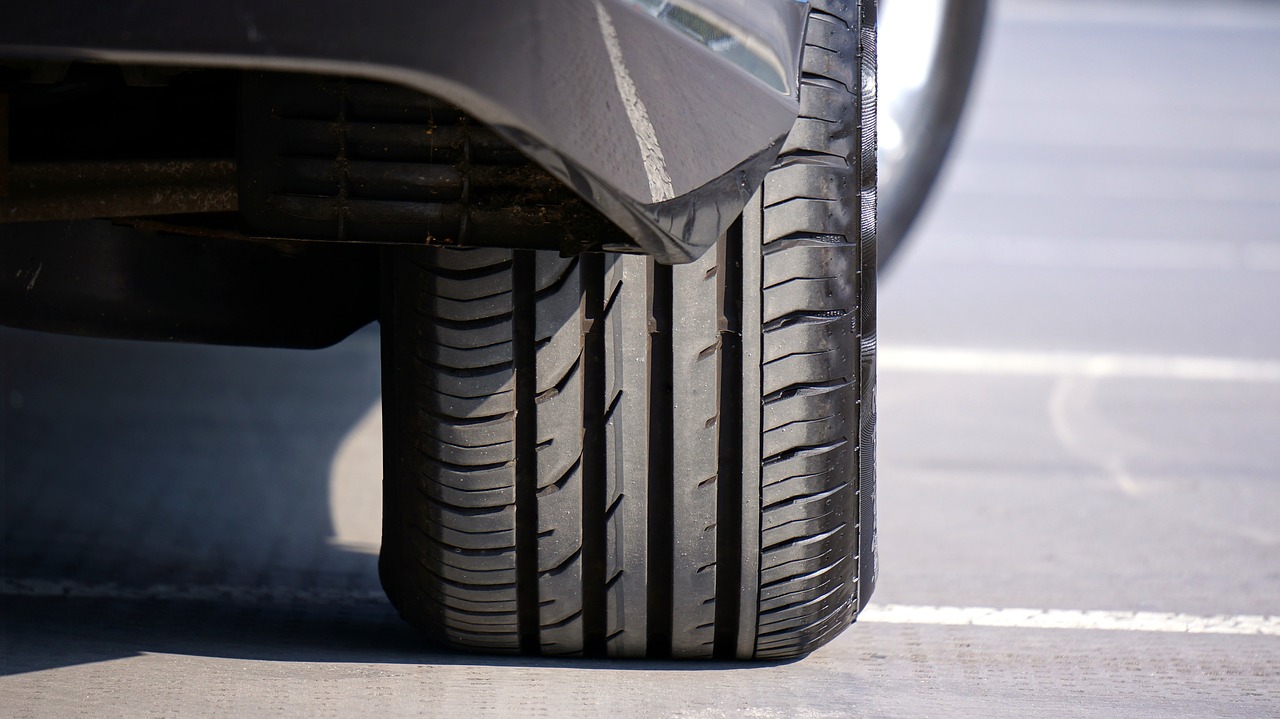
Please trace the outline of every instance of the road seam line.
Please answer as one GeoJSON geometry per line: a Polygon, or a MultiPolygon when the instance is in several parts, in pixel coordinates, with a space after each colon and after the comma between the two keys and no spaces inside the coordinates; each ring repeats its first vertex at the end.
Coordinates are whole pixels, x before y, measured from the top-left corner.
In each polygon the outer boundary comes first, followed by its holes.
{"type": "Polygon", "coordinates": [[[5,579],[0,582],[0,596],[35,598],[58,598],[137,601],[150,600],[231,602],[252,602],[311,605],[350,604],[372,602],[383,604],[387,602],[385,593],[380,590],[343,590],[327,588],[297,589],[263,586],[157,584],[137,587],[121,586],[113,583],[89,584],[63,580],[23,579],[5,579]]]}
{"type": "MultiPolygon", "coordinates": [[[[1280,636],[1280,616],[1258,615],[1197,615],[1167,612],[931,606],[872,603],[857,617],[860,624],[893,624],[994,627],[1029,629],[1059,629],[1268,636],[1280,636]]],[[[301,605],[323,605],[367,603],[386,604],[385,594],[378,590],[299,589],[228,585],[173,585],[161,584],[138,587],[126,587],[111,583],[89,584],[63,580],[27,579],[0,579],[0,596],[30,598],[54,598],[138,601],[149,600],[227,602],[256,602],[301,605]]]]}

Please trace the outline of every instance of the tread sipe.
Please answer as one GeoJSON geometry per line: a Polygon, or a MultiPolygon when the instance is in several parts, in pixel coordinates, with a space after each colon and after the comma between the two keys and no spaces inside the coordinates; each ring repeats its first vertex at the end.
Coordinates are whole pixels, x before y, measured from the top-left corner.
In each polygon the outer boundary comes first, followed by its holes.
{"type": "Polygon", "coordinates": [[[551,655],[705,658],[793,657],[811,652],[851,624],[874,583],[875,180],[874,2],[813,0],[803,60],[799,118],[775,166],[735,227],[699,261],[671,268],[637,256],[586,254],[571,258],[528,250],[397,248],[386,251],[383,320],[386,471],[384,536],[380,570],[388,595],[404,617],[437,641],[473,650],[551,655]]]}

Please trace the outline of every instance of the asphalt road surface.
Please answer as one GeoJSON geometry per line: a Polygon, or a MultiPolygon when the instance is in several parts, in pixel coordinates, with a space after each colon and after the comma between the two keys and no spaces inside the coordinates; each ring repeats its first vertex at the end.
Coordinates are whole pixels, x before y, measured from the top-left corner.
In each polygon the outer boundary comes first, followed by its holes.
{"type": "Polygon", "coordinates": [[[998,4],[976,100],[957,155],[911,247],[884,280],[881,293],[880,496],[882,575],[872,608],[836,642],[801,661],[758,665],[495,659],[443,652],[422,643],[383,600],[376,578],[380,468],[376,326],[327,351],[303,352],[118,343],[0,330],[0,480],[3,484],[0,604],[0,714],[17,716],[418,714],[456,717],[654,715],[782,717],[1279,716],[1280,706],[1280,86],[1280,6],[1264,3],[1017,1],[998,4]]]}

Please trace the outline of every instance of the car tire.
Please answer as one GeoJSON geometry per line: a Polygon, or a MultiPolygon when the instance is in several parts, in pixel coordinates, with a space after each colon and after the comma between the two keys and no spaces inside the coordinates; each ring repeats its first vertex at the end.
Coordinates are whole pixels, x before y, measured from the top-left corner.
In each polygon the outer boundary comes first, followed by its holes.
{"type": "Polygon", "coordinates": [[[875,271],[874,2],[813,0],[804,49],[800,116],[768,178],[731,231],[698,261],[669,268],[642,256],[587,254],[569,257],[534,250],[387,248],[382,316],[386,476],[381,579],[399,613],[433,640],[467,650],[548,655],[670,658],[783,658],[804,655],[833,638],[854,620],[874,585],[875,271]]]}

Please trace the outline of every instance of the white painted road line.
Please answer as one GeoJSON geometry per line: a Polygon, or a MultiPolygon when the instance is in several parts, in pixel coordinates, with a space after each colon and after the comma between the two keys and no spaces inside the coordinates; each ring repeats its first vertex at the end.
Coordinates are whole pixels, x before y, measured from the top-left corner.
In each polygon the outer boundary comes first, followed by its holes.
{"type": "MultiPolygon", "coordinates": [[[[916,266],[930,265],[1029,268],[1061,270],[1089,270],[1154,272],[1169,271],[1199,272],[1214,271],[1251,274],[1280,272],[1280,242],[1264,237],[1234,237],[1227,239],[1210,237],[1154,239],[1112,236],[1104,237],[1073,237],[1069,241],[1054,236],[973,234],[950,232],[937,234],[937,240],[914,251],[911,261],[916,266]]],[[[967,186],[984,187],[984,177],[973,177],[967,186]]]]}
{"type": "Polygon", "coordinates": [[[1073,376],[1104,378],[1124,377],[1133,378],[1233,382],[1280,383],[1280,362],[1274,361],[1200,357],[1005,351],[993,350],[881,345],[878,350],[877,365],[882,370],[903,372],[1038,376],[1056,377],[1073,376]]]}
{"type": "Polygon", "coordinates": [[[860,614],[858,623],[876,623],[1019,628],[1028,629],[1066,629],[1176,633],[1280,636],[1280,616],[1246,615],[1223,615],[1203,616],[1173,613],[1082,610],[1044,610],[1040,609],[922,606],[871,604],[860,614]]]}
{"type": "Polygon", "coordinates": [[[1263,32],[1280,27],[1280,15],[1273,4],[1251,0],[1217,0],[1211,3],[1151,3],[1117,2],[1113,0],[1030,0],[1022,2],[1000,4],[998,15],[1001,21],[1015,27],[1022,24],[1045,25],[1128,25],[1147,28],[1184,28],[1198,30],[1238,30],[1252,33],[1263,32]]]}

